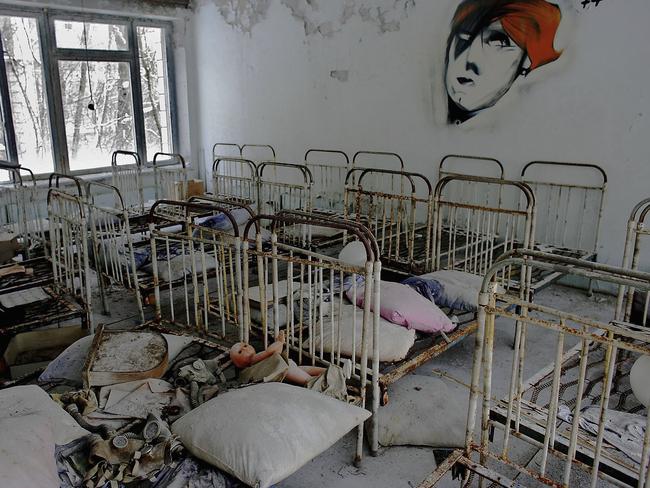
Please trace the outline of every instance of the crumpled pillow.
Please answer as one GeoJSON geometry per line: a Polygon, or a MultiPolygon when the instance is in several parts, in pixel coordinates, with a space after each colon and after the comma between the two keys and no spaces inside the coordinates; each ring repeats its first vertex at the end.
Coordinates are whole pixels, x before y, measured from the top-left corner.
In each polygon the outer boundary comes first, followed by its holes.
{"type": "MultiPolygon", "coordinates": [[[[321,343],[324,352],[328,354],[339,351],[339,338],[340,340],[340,351],[343,356],[351,358],[353,350],[353,330],[355,333],[354,349],[357,358],[361,357],[362,348],[363,310],[351,304],[343,303],[340,313],[338,303],[334,303],[334,324],[333,328],[331,315],[324,317],[322,327],[322,338],[321,340],[320,326],[316,327],[316,333],[313,340],[316,351],[320,353],[321,343]],[[352,327],[356,317],[356,327],[352,327]]],[[[378,346],[380,362],[394,362],[404,360],[415,341],[415,330],[409,330],[388,321],[380,317],[378,327],[378,346]]],[[[373,337],[371,332],[368,342],[368,359],[373,359],[373,337]]],[[[302,343],[304,348],[309,349],[309,338],[302,343]]],[[[372,332],[372,322],[369,328],[372,332]]]]}
{"type": "Polygon", "coordinates": [[[378,410],[378,443],[385,447],[398,445],[425,446],[448,449],[464,447],[466,426],[469,403],[469,389],[452,380],[433,376],[408,375],[391,386],[391,399],[387,405],[378,410]]]}
{"type": "MultiPolygon", "coordinates": [[[[380,315],[390,322],[425,333],[451,332],[456,327],[455,323],[440,310],[436,304],[428,300],[407,285],[391,282],[381,281],[380,290],[380,315]]],[[[360,307],[364,307],[364,287],[357,287],[356,305],[360,307]]],[[[346,292],[348,299],[354,302],[354,286],[346,292]]],[[[370,309],[373,310],[373,304],[371,303],[370,309]]]]}
{"type": "MultiPolygon", "coordinates": [[[[224,213],[220,212],[215,215],[198,218],[196,220],[196,224],[201,226],[219,230],[232,230],[232,224],[230,219],[224,213]]],[[[251,216],[247,209],[243,208],[234,208],[228,211],[238,226],[245,225],[249,220],[251,216]]]]}
{"type": "Polygon", "coordinates": [[[9,388],[0,392],[0,466],[0,485],[4,488],[50,488],[60,486],[55,457],[55,445],[63,445],[90,434],[78,425],[76,421],[49,397],[45,391],[34,385],[9,388]]]}
{"type": "MultiPolygon", "coordinates": [[[[216,268],[214,256],[205,254],[205,262],[203,256],[199,250],[194,251],[194,265],[192,262],[192,257],[190,253],[182,254],[173,257],[169,259],[158,260],[157,265],[159,279],[165,282],[180,280],[187,275],[191,275],[194,268],[200,280],[204,270],[208,272],[216,268]]],[[[147,264],[140,269],[149,274],[153,274],[153,264],[147,264]]]]}
{"type": "Polygon", "coordinates": [[[406,279],[401,283],[409,285],[426,298],[434,302],[439,306],[459,311],[470,312],[476,311],[478,307],[478,298],[484,277],[470,273],[454,270],[441,270],[406,279]]]}

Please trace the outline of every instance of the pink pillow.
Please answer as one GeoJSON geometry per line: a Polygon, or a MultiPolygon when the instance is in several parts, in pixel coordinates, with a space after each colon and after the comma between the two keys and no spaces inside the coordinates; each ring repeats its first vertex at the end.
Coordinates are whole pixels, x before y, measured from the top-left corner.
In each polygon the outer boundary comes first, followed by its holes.
{"type": "MultiPolygon", "coordinates": [[[[392,282],[382,281],[380,291],[380,315],[385,319],[393,323],[412,329],[426,333],[449,332],[455,328],[455,324],[432,302],[425,298],[407,285],[392,282]]],[[[364,307],[364,288],[361,284],[357,289],[356,305],[360,307],[364,307]]],[[[353,300],[353,286],[346,292],[348,299],[353,300]]]]}

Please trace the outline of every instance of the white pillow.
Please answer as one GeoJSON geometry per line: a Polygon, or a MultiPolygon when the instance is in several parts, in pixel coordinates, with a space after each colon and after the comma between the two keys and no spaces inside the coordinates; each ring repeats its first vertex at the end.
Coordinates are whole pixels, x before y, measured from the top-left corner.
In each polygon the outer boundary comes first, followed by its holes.
{"type": "Polygon", "coordinates": [[[50,488],[59,487],[60,483],[55,458],[55,447],[48,419],[38,415],[31,414],[15,418],[7,419],[0,419],[0,430],[2,434],[0,438],[0,471],[2,478],[2,486],[8,488],[50,488]]]}
{"type": "Polygon", "coordinates": [[[351,430],[370,416],[368,411],[304,388],[280,383],[267,383],[229,391],[220,395],[188,413],[172,425],[172,432],[179,436],[184,445],[193,455],[234,476],[252,487],[266,488],[286,478],[330,447],[351,430]]]}
{"type": "MultiPolygon", "coordinates": [[[[215,258],[211,255],[205,255],[205,269],[203,264],[203,260],[201,252],[197,250],[194,254],[194,268],[192,265],[192,258],[190,254],[180,255],[174,257],[168,260],[158,260],[157,266],[159,279],[165,282],[174,281],[181,279],[186,275],[188,275],[187,279],[191,281],[191,275],[193,267],[196,272],[199,279],[202,279],[202,274],[204,270],[208,272],[216,268],[215,258]]],[[[153,274],[153,266],[149,264],[141,268],[147,273],[153,274]]]]}
{"type": "MultiPolygon", "coordinates": [[[[261,293],[260,286],[254,286],[249,288],[249,301],[259,307],[261,303],[261,293]]],[[[288,293],[287,280],[280,280],[278,283],[278,300],[282,301],[287,298],[288,293]]],[[[272,283],[267,283],[265,286],[265,295],[267,304],[273,304],[273,288],[272,283]]],[[[292,289],[294,292],[300,289],[300,282],[293,282],[292,289]]]]}
{"type": "MultiPolygon", "coordinates": [[[[79,438],[89,434],[86,430],[80,427],[75,420],[56,403],[50,397],[46,392],[39,387],[34,385],[18,386],[0,391],[0,420],[9,420],[30,415],[38,415],[46,419],[51,429],[53,442],[58,445],[65,445],[79,438]]],[[[0,438],[10,440],[4,433],[0,438]]]]}
{"type": "Polygon", "coordinates": [[[469,399],[469,389],[449,379],[428,376],[408,375],[391,386],[388,404],[378,410],[378,443],[385,447],[399,445],[428,446],[435,448],[464,448],[469,399]]]}
{"type": "MultiPolygon", "coordinates": [[[[66,381],[72,384],[82,385],[82,377],[83,367],[89,350],[93,342],[94,335],[89,335],[78,340],[67,348],[48,365],[39,378],[40,382],[66,381]]],[[[192,342],[192,337],[186,336],[178,336],[171,334],[163,334],[167,342],[168,348],[168,361],[170,365],[179,353],[192,342]]]]}
{"type": "Polygon", "coordinates": [[[650,407],[650,356],[645,355],[641,355],[634,363],[630,372],[630,382],[633,393],[639,402],[646,407],[650,407]]]}
{"type": "MultiPolygon", "coordinates": [[[[288,311],[287,306],[283,304],[279,304],[278,310],[279,320],[278,327],[280,328],[285,327],[287,323],[288,311]]],[[[250,310],[251,321],[256,324],[262,326],[262,313],[260,309],[251,305],[250,310]]],[[[274,308],[271,301],[269,305],[267,315],[267,325],[272,331],[274,328],[274,308]]]]}
{"type": "Polygon", "coordinates": [[[341,261],[352,266],[365,266],[367,259],[366,249],[363,243],[359,241],[352,241],[345,246],[339,253],[338,258],[341,261]]]}
{"type": "MultiPolygon", "coordinates": [[[[363,310],[351,304],[344,303],[340,315],[338,304],[335,304],[334,326],[332,329],[332,321],[330,317],[323,318],[323,351],[329,354],[332,350],[332,343],[334,343],[334,350],[338,352],[338,338],[337,334],[341,334],[341,354],[347,357],[351,357],[353,348],[353,332],[354,316],[356,312],[356,323],[354,328],[356,332],[355,346],[357,358],[361,356],[361,344],[363,321],[363,310]]],[[[379,348],[379,358],[381,362],[394,362],[403,360],[407,355],[409,351],[414,344],[416,332],[394,324],[380,317],[378,326],[379,348]]],[[[314,338],[314,343],[317,351],[320,351],[320,327],[317,326],[317,333],[314,338]]],[[[373,339],[371,335],[368,345],[368,358],[373,359],[373,339]]],[[[310,340],[304,341],[304,347],[308,347],[310,340]]],[[[370,331],[372,335],[372,321],[370,331]]]]}

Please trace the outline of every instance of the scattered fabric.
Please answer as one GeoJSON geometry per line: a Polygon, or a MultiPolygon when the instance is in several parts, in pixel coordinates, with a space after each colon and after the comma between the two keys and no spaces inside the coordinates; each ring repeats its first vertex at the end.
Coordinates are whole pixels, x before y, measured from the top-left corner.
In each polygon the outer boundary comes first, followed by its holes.
{"type": "Polygon", "coordinates": [[[481,276],[461,271],[453,270],[442,270],[425,274],[418,277],[414,277],[406,279],[402,283],[411,286],[419,293],[439,306],[464,312],[469,312],[476,311],[478,307],[478,298],[483,280],[481,276]]]}
{"type": "Polygon", "coordinates": [[[240,383],[244,384],[260,382],[282,382],[288,371],[290,366],[297,366],[291,359],[289,364],[281,355],[276,353],[257,363],[242,370],[239,374],[239,379],[240,383]]]}
{"type": "MultiPolygon", "coordinates": [[[[605,420],[604,441],[620,451],[639,465],[641,461],[647,420],[646,416],[608,409],[605,414],[605,420]]],[[[590,406],[583,409],[580,414],[579,427],[594,436],[598,435],[600,412],[600,406],[590,406]]],[[[573,422],[573,415],[567,405],[559,405],[557,417],[569,423],[573,422]]]]}
{"type": "Polygon", "coordinates": [[[307,387],[308,389],[319,392],[325,395],[341,401],[348,402],[348,397],[345,373],[342,368],[336,365],[330,365],[324,373],[314,378],[308,382],[307,387]]]}

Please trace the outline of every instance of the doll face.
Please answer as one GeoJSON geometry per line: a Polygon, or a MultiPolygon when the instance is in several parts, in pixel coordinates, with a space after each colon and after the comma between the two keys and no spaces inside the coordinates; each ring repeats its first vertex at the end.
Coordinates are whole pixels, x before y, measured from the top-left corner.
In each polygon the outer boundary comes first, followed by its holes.
{"type": "Polygon", "coordinates": [[[252,359],[255,354],[255,349],[250,345],[246,343],[237,343],[231,347],[230,352],[230,357],[234,365],[238,368],[245,368],[251,365],[252,359]]]}

